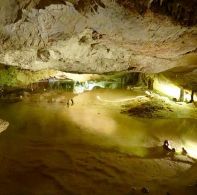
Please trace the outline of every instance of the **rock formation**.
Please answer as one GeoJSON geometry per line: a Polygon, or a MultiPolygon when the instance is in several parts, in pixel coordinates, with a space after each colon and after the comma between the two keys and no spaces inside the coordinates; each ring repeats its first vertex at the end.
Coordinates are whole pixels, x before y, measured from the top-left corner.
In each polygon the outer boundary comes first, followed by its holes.
{"type": "Polygon", "coordinates": [[[182,0],[115,0],[35,0],[4,0],[0,5],[1,12],[0,23],[0,64],[17,66],[24,69],[39,70],[49,68],[68,72],[91,73],[103,73],[117,71],[134,71],[154,73],[161,72],[176,67],[184,66],[185,67],[192,66],[196,71],[197,61],[197,15],[196,11],[197,4],[196,0],[192,0],[188,3],[182,0]]]}
{"type": "Polygon", "coordinates": [[[9,122],[5,121],[1,119],[0,120],[0,133],[7,129],[9,125],[9,122]]]}

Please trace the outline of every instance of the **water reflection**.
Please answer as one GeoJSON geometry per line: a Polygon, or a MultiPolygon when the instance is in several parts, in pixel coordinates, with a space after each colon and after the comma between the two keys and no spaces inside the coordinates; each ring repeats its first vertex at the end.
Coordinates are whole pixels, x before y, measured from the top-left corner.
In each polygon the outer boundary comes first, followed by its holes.
{"type": "MultiPolygon", "coordinates": [[[[102,102],[97,99],[98,95],[104,99],[109,99],[115,101],[122,98],[127,98],[131,96],[131,92],[125,91],[98,90],[74,96],[74,94],[65,92],[57,93],[53,92],[36,94],[20,102],[13,104],[0,104],[0,118],[7,120],[10,124],[9,128],[0,134],[0,159],[1,163],[0,182],[1,194],[17,194],[14,192],[19,192],[19,194],[57,194],[77,194],[78,190],[83,194],[87,194],[92,187],[95,189],[97,185],[101,185],[100,194],[106,194],[111,191],[115,194],[124,194],[128,189],[132,171],[142,170],[131,164],[131,156],[146,158],[160,158],[160,151],[157,153],[155,149],[159,147],[166,138],[172,141],[172,145],[178,146],[186,140],[197,141],[197,121],[193,119],[145,119],[133,118],[126,115],[120,114],[120,105],[106,102],[102,102]],[[65,101],[59,101],[60,96],[66,99],[72,97],[75,103],[72,107],[67,107],[65,101]],[[52,97],[56,101],[47,101],[52,97]],[[125,178],[123,185],[121,178],[125,178]],[[114,182],[116,185],[109,185],[114,182]],[[104,185],[102,181],[106,181],[104,185]]],[[[165,173],[166,165],[159,171],[165,173]]],[[[143,181],[143,176],[139,176],[141,181],[143,181]]]]}

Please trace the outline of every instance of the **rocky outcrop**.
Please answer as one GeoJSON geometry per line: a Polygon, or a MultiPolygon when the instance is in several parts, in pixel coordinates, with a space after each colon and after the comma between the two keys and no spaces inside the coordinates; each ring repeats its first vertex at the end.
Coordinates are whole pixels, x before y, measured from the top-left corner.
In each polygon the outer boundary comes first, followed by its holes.
{"type": "Polygon", "coordinates": [[[1,119],[0,120],[0,133],[7,129],[9,125],[9,122],[5,121],[1,119]]]}
{"type": "MultiPolygon", "coordinates": [[[[132,1],[90,0],[86,1],[80,0],[72,0],[68,1],[62,0],[48,1],[40,0],[26,0],[20,1],[14,0],[4,1],[3,9],[8,11],[1,16],[2,23],[0,31],[0,63],[8,65],[18,66],[25,69],[37,70],[51,68],[61,70],[68,72],[93,73],[101,73],[127,70],[145,72],[160,72],[178,66],[193,66],[197,65],[196,48],[197,50],[197,26],[192,27],[182,26],[180,22],[176,22],[166,15],[171,15],[171,12],[163,11],[169,7],[170,2],[166,0],[160,1],[132,1]],[[15,8],[10,15],[8,14],[13,7],[15,8]]],[[[186,10],[195,8],[192,3],[185,5],[183,1],[177,1],[173,0],[172,5],[173,9],[169,9],[173,12],[174,8],[179,5],[186,10]]],[[[177,19],[185,23],[187,17],[182,15],[177,19]]],[[[195,23],[196,12],[191,20],[190,25],[195,23]]]]}

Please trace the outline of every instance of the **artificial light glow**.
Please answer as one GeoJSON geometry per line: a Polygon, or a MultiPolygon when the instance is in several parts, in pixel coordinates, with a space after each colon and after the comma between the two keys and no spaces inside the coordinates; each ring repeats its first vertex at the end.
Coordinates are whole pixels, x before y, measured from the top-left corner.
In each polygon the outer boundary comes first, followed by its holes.
{"type": "Polygon", "coordinates": [[[97,87],[104,88],[104,83],[102,82],[90,82],[86,81],[84,86],[85,90],[89,91],[93,90],[94,87],[97,87]]]}
{"type": "Polygon", "coordinates": [[[191,92],[187,90],[185,90],[184,93],[184,101],[189,102],[191,101],[191,92]]]}
{"type": "Polygon", "coordinates": [[[91,83],[87,85],[87,90],[91,91],[95,86],[95,84],[93,83],[91,83]]]}
{"type": "Polygon", "coordinates": [[[145,91],[145,94],[149,96],[151,95],[151,92],[149,91],[145,91]]]}
{"type": "Polygon", "coordinates": [[[67,113],[73,122],[74,122],[83,129],[90,132],[100,134],[108,135],[112,135],[116,129],[116,121],[112,118],[110,113],[102,113],[98,118],[98,110],[93,108],[84,108],[86,109],[82,109],[76,113],[76,111],[74,110],[69,110],[69,112],[67,113]]]}
{"type": "Polygon", "coordinates": [[[163,94],[173,98],[176,98],[178,101],[180,98],[180,88],[175,85],[172,84],[164,81],[155,80],[154,83],[154,89],[162,93],[163,94]]]}
{"type": "Polygon", "coordinates": [[[121,98],[114,100],[109,100],[103,99],[99,96],[96,96],[96,97],[99,101],[111,103],[118,103],[123,102],[127,101],[125,102],[129,101],[134,100],[138,98],[143,98],[146,96],[138,96],[131,98],[121,98]]]}
{"type": "Polygon", "coordinates": [[[188,155],[192,157],[197,159],[197,144],[191,141],[190,141],[186,142],[186,143],[184,147],[188,153],[188,155]]]}
{"type": "Polygon", "coordinates": [[[54,76],[58,79],[70,79],[74,81],[84,82],[92,79],[96,79],[100,77],[99,75],[95,74],[84,74],[68,73],[60,72],[54,76]]]}
{"type": "Polygon", "coordinates": [[[194,101],[197,102],[197,93],[194,93],[194,101]]]}
{"type": "Polygon", "coordinates": [[[102,88],[104,88],[104,83],[102,82],[89,82],[87,81],[83,83],[80,83],[77,81],[74,86],[74,93],[79,94],[79,93],[83,93],[85,91],[90,91],[94,89],[94,87],[97,87],[95,86],[102,88]]]}
{"type": "Polygon", "coordinates": [[[79,94],[84,92],[84,87],[80,85],[78,86],[74,86],[74,92],[75,94],[79,94]]]}

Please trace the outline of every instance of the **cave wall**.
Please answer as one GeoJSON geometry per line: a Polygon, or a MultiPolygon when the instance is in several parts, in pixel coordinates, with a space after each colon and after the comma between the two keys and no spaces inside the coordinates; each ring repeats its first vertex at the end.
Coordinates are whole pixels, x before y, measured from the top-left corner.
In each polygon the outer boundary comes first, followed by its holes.
{"type": "Polygon", "coordinates": [[[146,13],[149,8],[152,12],[157,13],[171,17],[173,20],[178,22],[183,25],[189,26],[197,24],[197,11],[196,13],[197,7],[197,1],[195,0],[188,1],[182,0],[117,0],[117,2],[121,5],[122,5],[127,9],[136,9],[142,16],[146,13]]]}
{"type": "Polygon", "coordinates": [[[196,66],[197,62],[196,58],[197,46],[196,8],[196,0],[191,1],[187,4],[180,0],[167,1],[143,0],[125,0],[121,1],[109,0],[90,0],[86,1],[82,0],[57,0],[53,1],[49,0],[6,0],[0,3],[1,14],[0,19],[0,63],[7,65],[17,66],[23,69],[38,70],[49,68],[68,72],[91,73],[104,73],[116,71],[127,71],[156,73],[180,66],[196,66]]]}

